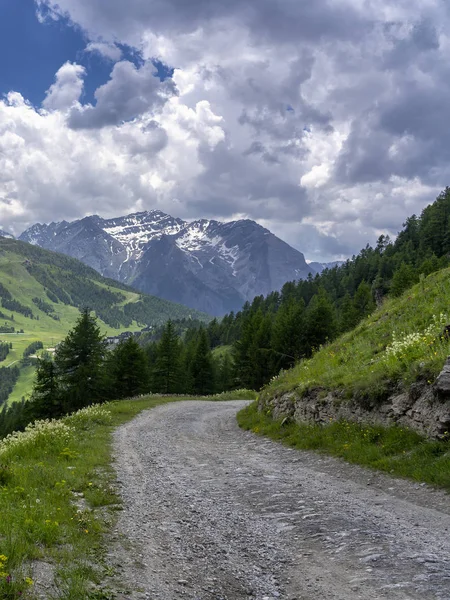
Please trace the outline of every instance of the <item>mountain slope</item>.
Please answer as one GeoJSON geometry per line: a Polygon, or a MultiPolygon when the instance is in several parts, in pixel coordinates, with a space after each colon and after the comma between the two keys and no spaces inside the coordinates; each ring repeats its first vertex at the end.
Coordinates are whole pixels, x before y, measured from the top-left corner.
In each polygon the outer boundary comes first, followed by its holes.
{"type": "Polygon", "coordinates": [[[46,225],[36,224],[21,235],[21,240],[75,257],[97,270],[103,275],[132,285],[140,290],[217,315],[240,309],[244,302],[262,294],[281,288],[286,281],[303,278],[315,271],[307,265],[302,253],[296,250],[253,221],[247,220],[224,223],[216,221],[200,220],[189,223],[172,217],[160,211],[150,211],[107,220],[92,216],[70,223],[65,222],[46,225]]]}
{"type": "MultiPolygon", "coordinates": [[[[0,342],[12,342],[12,348],[4,361],[0,361],[0,366],[21,365],[24,350],[33,342],[42,341],[45,349],[53,347],[64,338],[79,316],[79,307],[88,306],[97,312],[101,331],[107,335],[117,335],[126,330],[137,331],[148,325],[160,325],[168,319],[192,318],[208,321],[208,316],[180,305],[140,293],[121,283],[103,278],[95,270],[72,258],[44,250],[26,243],[6,238],[0,238],[0,342]]],[[[18,400],[30,391],[34,370],[33,366],[25,366],[10,399],[18,400]]]]}
{"type": "Polygon", "coordinates": [[[433,383],[440,372],[450,352],[450,339],[446,331],[450,321],[450,269],[446,268],[431,274],[409,289],[401,297],[386,299],[381,306],[354,329],[342,335],[332,343],[324,345],[308,360],[303,360],[291,369],[283,371],[264,388],[264,396],[271,397],[291,392],[306,397],[312,390],[319,389],[325,396],[325,391],[337,391],[343,402],[355,398],[364,406],[376,405],[391,394],[398,394],[401,390],[419,382],[423,385],[433,383]]]}

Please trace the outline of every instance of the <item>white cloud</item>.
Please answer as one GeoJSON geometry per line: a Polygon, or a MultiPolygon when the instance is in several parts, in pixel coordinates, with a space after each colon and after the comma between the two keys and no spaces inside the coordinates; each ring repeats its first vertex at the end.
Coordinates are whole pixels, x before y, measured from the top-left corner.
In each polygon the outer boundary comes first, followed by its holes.
{"type": "Polygon", "coordinates": [[[450,117],[450,87],[447,83],[448,14],[439,0],[318,0],[314,2],[283,0],[191,0],[151,0],[36,0],[41,10],[50,9],[50,19],[68,15],[90,38],[86,50],[99,53],[115,62],[110,80],[96,91],[94,104],[81,104],[84,72],[80,66],[68,63],[59,70],[41,111],[13,94],[0,104],[0,144],[5,153],[0,155],[0,215],[20,229],[20,223],[57,218],[72,218],[96,211],[106,216],[155,207],[185,218],[210,217],[229,219],[240,213],[261,222],[314,259],[326,259],[356,252],[369,241],[373,243],[382,230],[395,234],[408,214],[417,213],[448,183],[450,154],[444,126],[450,117]],[[140,51],[144,63],[138,67],[122,59],[116,43],[129,45],[140,51]],[[173,78],[162,83],[154,76],[153,57],[175,68],[173,78]]]}
{"type": "Polygon", "coordinates": [[[90,42],[86,47],[85,52],[97,53],[109,60],[116,62],[120,60],[122,56],[122,52],[120,48],[116,45],[112,43],[100,42],[90,42]]]}
{"type": "Polygon", "coordinates": [[[83,90],[83,78],[85,74],[85,68],[79,65],[67,62],[57,72],[55,78],[55,83],[47,90],[46,97],[43,103],[44,108],[48,110],[59,110],[63,111],[70,108],[74,105],[77,104],[83,90]]]}

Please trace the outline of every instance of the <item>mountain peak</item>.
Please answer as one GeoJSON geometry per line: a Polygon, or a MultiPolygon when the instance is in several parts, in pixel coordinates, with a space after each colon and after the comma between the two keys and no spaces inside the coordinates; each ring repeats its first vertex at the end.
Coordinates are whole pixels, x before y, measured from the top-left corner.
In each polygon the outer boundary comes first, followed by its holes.
{"type": "Polygon", "coordinates": [[[44,225],[36,224],[21,235],[19,239],[78,258],[104,275],[132,285],[142,291],[149,293],[218,315],[241,308],[245,301],[280,288],[288,281],[305,277],[314,270],[307,265],[302,253],[294,249],[266,229],[250,219],[237,220],[227,223],[203,218],[187,222],[156,209],[149,211],[143,211],[116,218],[104,219],[95,215],[70,223],[44,225]]]}

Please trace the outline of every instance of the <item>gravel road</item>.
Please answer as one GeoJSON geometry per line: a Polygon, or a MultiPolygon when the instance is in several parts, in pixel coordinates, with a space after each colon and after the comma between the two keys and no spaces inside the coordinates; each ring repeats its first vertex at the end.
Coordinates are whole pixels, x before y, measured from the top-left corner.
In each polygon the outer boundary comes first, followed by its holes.
{"type": "Polygon", "coordinates": [[[429,487],[395,479],[313,453],[296,451],[237,428],[235,414],[246,402],[193,402],[167,404],[145,412],[115,432],[115,462],[124,508],[111,539],[109,557],[111,564],[119,570],[123,589],[117,594],[120,599],[178,599],[217,600],[258,599],[315,600],[450,599],[450,497],[429,487]]]}

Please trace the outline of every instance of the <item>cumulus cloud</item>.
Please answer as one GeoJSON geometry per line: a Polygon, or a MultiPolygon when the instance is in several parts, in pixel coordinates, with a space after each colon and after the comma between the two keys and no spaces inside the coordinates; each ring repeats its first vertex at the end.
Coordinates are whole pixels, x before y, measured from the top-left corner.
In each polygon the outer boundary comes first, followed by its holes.
{"type": "Polygon", "coordinates": [[[147,112],[152,112],[163,105],[167,100],[169,96],[175,93],[175,88],[171,81],[161,82],[156,75],[155,68],[152,63],[148,63],[139,68],[129,61],[122,61],[115,64],[109,81],[95,91],[96,104],[75,107],[72,111],[69,120],[69,126],[75,129],[90,128],[99,128],[110,125],[116,125],[120,123],[137,117],[147,112]]]}
{"type": "Polygon", "coordinates": [[[83,88],[83,78],[85,74],[85,68],[79,65],[67,62],[56,72],[55,82],[47,91],[43,106],[48,110],[58,110],[63,111],[71,107],[79,101],[83,88]]]}
{"type": "Polygon", "coordinates": [[[441,0],[258,0],[192,0],[127,0],[35,0],[42,19],[63,16],[82,28],[89,39],[86,51],[100,53],[114,63],[109,81],[97,89],[93,104],[82,103],[84,68],[70,63],[62,66],[40,109],[11,94],[0,106],[0,190],[0,217],[16,224],[57,217],[72,218],[96,211],[106,216],[155,207],[185,218],[210,217],[228,219],[245,216],[257,220],[316,260],[349,256],[383,233],[395,235],[408,215],[420,212],[449,181],[449,149],[445,126],[450,116],[449,53],[449,11],[441,0]],[[122,58],[117,44],[131,45],[143,60],[138,66],[122,58]],[[160,82],[152,62],[155,58],[175,69],[172,77],[160,82]]]}

